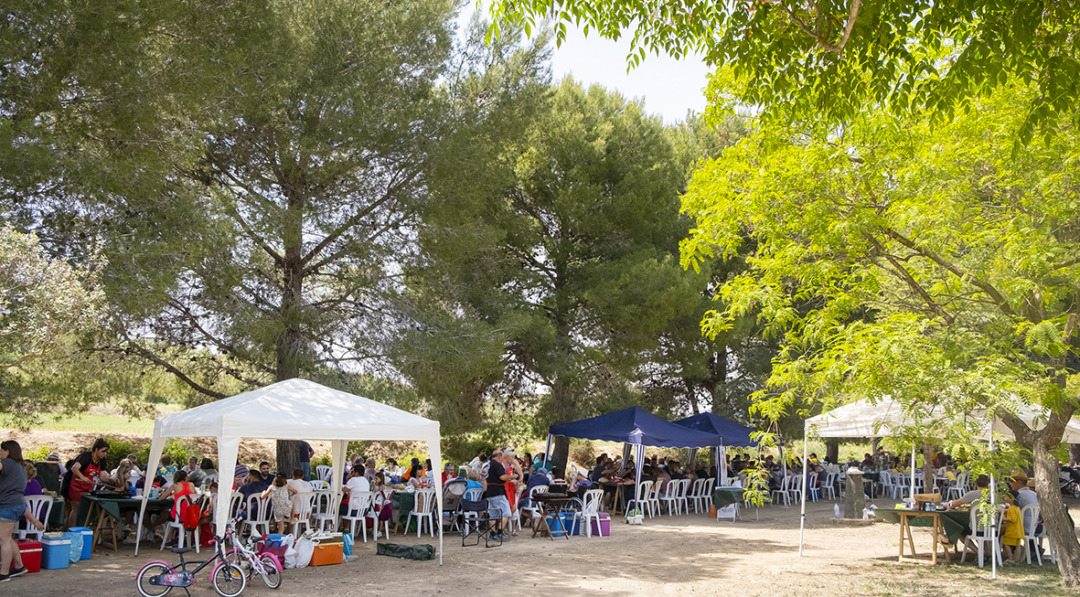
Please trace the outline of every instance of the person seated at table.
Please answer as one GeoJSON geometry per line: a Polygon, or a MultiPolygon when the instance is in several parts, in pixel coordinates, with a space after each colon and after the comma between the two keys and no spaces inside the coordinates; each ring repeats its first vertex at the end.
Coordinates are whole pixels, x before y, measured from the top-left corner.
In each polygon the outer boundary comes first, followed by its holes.
{"type": "Polygon", "coordinates": [[[170,454],[163,454],[160,459],[158,467],[156,469],[156,476],[163,477],[166,481],[166,486],[174,482],[174,476],[178,469],[173,463],[170,454]]]}
{"type": "Polygon", "coordinates": [[[193,472],[189,473],[189,480],[197,486],[200,486],[217,477],[217,472],[211,459],[207,458],[203,458],[198,467],[193,472]]]}
{"type": "Polygon", "coordinates": [[[235,491],[246,482],[249,474],[249,469],[244,465],[239,463],[234,467],[233,490],[235,491]]]}
{"type": "Polygon", "coordinates": [[[409,468],[401,476],[403,481],[408,482],[415,478],[419,479],[423,477],[424,473],[422,465],[420,463],[419,459],[415,457],[411,459],[409,468]]]}
{"type": "Polygon", "coordinates": [[[199,459],[195,456],[190,456],[186,465],[181,468],[189,477],[194,471],[198,469],[199,459]]]}
{"type": "Polygon", "coordinates": [[[361,464],[357,464],[353,469],[347,482],[343,488],[347,499],[349,495],[361,492],[371,492],[371,487],[370,483],[365,476],[365,467],[361,464]]]}
{"type": "Polygon", "coordinates": [[[292,474],[292,478],[287,481],[287,485],[298,493],[308,493],[312,491],[312,487],[309,481],[304,479],[304,473],[303,469],[298,467],[293,469],[292,474]]]}
{"type": "Polygon", "coordinates": [[[860,464],[860,468],[865,472],[873,472],[877,471],[876,463],[870,453],[865,453],[863,461],[860,464]]]}
{"type": "Polygon", "coordinates": [[[574,481],[567,490],[567,494],[583,500],[585,492],[591,488],[593,484],[588,478],[583,470],[579,470],[574,481]]]}
{"type": "Polygon", "coordinates": [[[605,452],[596,458],[596,463],[587,477],[591,482],[599,482],[606,468],[607,456],[605,452]]]}
{"type": "Polygon", "coordinates": [[[442,473],[442,481],[444,484],[448,481],[457,478],[457,475],[455,474],[454,465],[449,462],[445,464],[444,469],[442,473]]]}
{"type": "Polygon", "coordinates": [[[671,484],[672,478],[668,469],[661,467],[658,470],[656,477],[656,485],[661,495],[667,495],[671,484]]]}
{"type": "Polygon", "coordinates": [[[271,486],[276,475],[271,472],[271,467],[268,461],[262,461],[259,466],[259,472],[262,480],[265,486],[264,489],[271,486]]]}
{"type": "Polygon", "coordinates": [[[113,475],[105,485],[109,488],[124,493],[130,493],[131,486],[130,481],[131,471],[133,467],[133,463],[126,458],[121,460],[113,475]]]}
{"type": "Polygon", "coordinates": [[[188,481],[186,473],[179,469],[174,475],[172,484],[164,490],[159,499],[164,500],[172,499],[174,503],[170,509],[154,513],[147,513],[142,521],[143,526],[157,533],[161,529],[157,528],[166,522],[179,520],[180,514],[177,510],[177,500],[182,497],[196,494],[196,490],[193,484],[188,481]]]}
{"type": "Polygon", "coordinates": [[[43,495],[43,488],[37,480],[37,469],[32,463],[24,460],[24,468],[26,469],[27,479],[26,487],[24,489],[23,494],[25,497],[43,495]]]}
{"type": "Polygon", "coordinates": [[[245,510],[244,517],[256,515],[258,512],[250,513],[245,512],[251,495],[262,493],[266,488],[263,483],[261,475],[258,470],[249,470],[244,483],[236,491],[242,496],[241,501],[241,509],[245,510]]]}
{"type": "Polygon", "coordinates": [[[372,457],[368,457],[364,463],[365,477],[368,479],[369,483],[374,484],[375,476],[378,471],[376,467],[376,460],[372,457]]]}

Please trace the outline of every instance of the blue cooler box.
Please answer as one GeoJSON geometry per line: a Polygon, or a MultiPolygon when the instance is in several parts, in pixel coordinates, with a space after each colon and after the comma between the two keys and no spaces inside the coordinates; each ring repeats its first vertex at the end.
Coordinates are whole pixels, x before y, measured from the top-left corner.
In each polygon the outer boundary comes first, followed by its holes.
{"type": "Polygon", "coordinates": [[[81,548],[80,560],[90,560],[93,547],[93,530],[86,527],[71,527],[68,532],[79,533],[83,535],[82,550],[81,548]]]}
{"type": "Polygon", "coordinates": [[[563,528],[572,536],[581,535],[582,533],[580,520],[575,526],[574,521],[575,512],[564,512],[559,515],[561,516],[563,528]]]}
{"type": "Polygon", "coordinates": [[[68,567],[71,543],[70,539],[65,538],[62,533],[45,533],[42,542],[42,547],[43,551],[41,567],[45,569],[59,569],[68,567]]]}

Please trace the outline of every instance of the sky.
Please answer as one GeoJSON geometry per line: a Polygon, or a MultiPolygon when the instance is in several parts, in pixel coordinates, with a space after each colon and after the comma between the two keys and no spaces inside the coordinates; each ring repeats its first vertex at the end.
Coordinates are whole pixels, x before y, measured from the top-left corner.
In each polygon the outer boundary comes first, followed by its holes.
{"type": "Polygon", "coordinates": [[[640,65],[628,72],[626,57],[629,51],[631,35],[624,36],[619,42],[604,39],[592,31],[587,37],[568,23],[566,41],[554,51],[552,69],[556,82],[567,75],[586,85],[597,83],[609,89],[616,89],[626,97],[643,99],[647,113],[660,115],[668,125],[686,117],[688,109],[701,113],[707,105],[704,94],[709,70],[700,58],[691,56],[680,60],[673,59],[666,55],[649,54],[640,65]]]}
{"type": "MultiPolygon", "coordinates": [[[[586,86],[596,84],[619,91],[627,99],[643,99],[647,113],[659,115],[667,125],[686,118],[688,109],[701,113],[706,105],[704,93],[709,71],[701,59],[693,56],[675,60],[665,55],[648,54],[643,62],[631,71],[627,72],[627,61],[632,33],[625,36],[619,41],[612,41],[601,37],[593,30],[587,38],[574,24],[567,23],[567,37],[561,46],[553,49],[552,74],[556,82],[569,75],[586,86]]],[[[462,11],[459,21],[463,26],[477,7],[470,5],[462,11]]],[[[487,17],[486,4],[480,8],[487,17]]]]}

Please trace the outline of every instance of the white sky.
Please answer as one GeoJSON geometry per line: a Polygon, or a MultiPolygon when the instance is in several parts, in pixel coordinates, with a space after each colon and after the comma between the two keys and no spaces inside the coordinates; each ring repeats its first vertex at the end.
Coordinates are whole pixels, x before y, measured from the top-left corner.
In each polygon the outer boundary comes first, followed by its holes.
{"type": "Polygon", "coordinates": [[[596,83],[610,89],[616,89],[628,98],[643,98],[647,113],[659,114],[667,124],[684,119],[689,109],[699,113],[704,110],[706,103],[704,94],[709,70],[698,57],[689,57],[677,61],[666,55],[647,55],[640,65],[628,72],[626,57],[629,51],[631,35],[627,35],[617,42],[602,38],[592,30],[587,38],[579,30],[568,24],[566,41],[554,51],[552,69],[556,82],[567,75],[586,85],[596,83]]]}
{"type": "MultiPolygon", "coordinates": [[[[647,55],[640,65],[628,72],[626,59],[632,35],[627,35],[617,42],[602,38],[593,30],[587,38],[573,24],[567,24],[567,38],[561,46],[553,49],[552,72],[556,82],[569,75],[586,86],[596,84],[618,91],[628,99],[643,99],[647,113],[660,115],[667,125],[685,118],[689,109],[701,113],[706,105],[704,94],[709,71],[699,57],[688,57],[677,61],[665,55],[647,55]]],[[[463,8],[459,23],[467,23],[476,5],[472,4],[463,8]]],[[[480,9],[488,16],[486,3],[480,9]]]]}

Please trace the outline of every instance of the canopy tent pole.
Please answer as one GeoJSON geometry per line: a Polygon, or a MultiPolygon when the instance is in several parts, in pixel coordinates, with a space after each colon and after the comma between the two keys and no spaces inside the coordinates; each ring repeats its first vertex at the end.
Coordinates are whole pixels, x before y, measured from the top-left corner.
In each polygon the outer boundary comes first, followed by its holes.
{"type": "MultiPolygon", "coordinates": [[[[994,512],[991,522],[991,537],[997,538],[997,522],[998,518],[997,513],[994,469],[992,467],[990,477],[990,483],[989,488],[991,500],[991,505],[994,512]]],[[[994,440],[993,435],[994,423],[994,419],[992,416],[990,428],[989,447],[991,454],[994,449],[994,440]]],[[[992,569],[992,580],[996,580],[997,558],[991,551],[992,569]]],[[[1029,548],[1025,540],[1025,549],[1029,548]]]]}
{"type": "Polygon", "coordinates": [[[445,533],[445,526],[443,521],[444,503],[442,475],[441,472],[443,466],[441,456],[440,432],[436,431],[433,438],[428,440],[429,453],[431,457],[433,470],[432,471],[435,483],[436,490],[437,512],[437,519],[440,523],[439,542],[439,565],[443,566],[443,537],[445,533]]]}
{"type": "Polygon", "coordinates": [[[722,444],[716,447],[717,478],[720,483],[720,486],[727,486],[729,482],[728,479],[728,468],[726,464],[726,447],[722,444]]]}
{"type": "MultiPolygon", "coordinates": [[[[548,462],[550,455],[552,447],[553,439],[553,435],[549,433],[546,446],[544,457],[544,467],[550,471],[550,467],[548,462]]],[[[565,477],[565,471],[564,474],[565,477]]]]}
{"type": "MultiPolygon", "coordinates": [[[[779,453],[780,458],[782,466],[782,471],[785,478],[786,478],[788,471],[786,464],[786,460],[784,457],[783,448],[783,444],[778,445],[779,453]]],[[[760,452],[759,455],[760,457],[760,452]]]]}
{"type": "Polygon", "coordinates": [[[165,441],[159,432],[159,424],[155,420],[155,429],[152,437],[150,453],[148,457],[146,476],[144,479],[144,485],[136,532],[135,556],[139,554],[138,553],[142,531],[141,527],[144,519],[147,503],[154,479],[156,475],[157,466],[163,451],[165,441]]]}
{"type": "Polygon", "coordinates": [[[802,467],[802,496],[800,522],[799,547],[799,556],[802,557],[803,553],[803,538],[806,516],[807,479],[807,470],[809,427],[804,420],[804,451],[802,467]]]}
{"type": "Polygon", "coordinates": [[[635,457],[635,506],[640,506],[640,488],[642,471],[644,464],[644,454],[645,452],[644,445],[640,444],[634,444],[635,457]]]}
{"type": "Polygon", "coordinates": [[[915,492],[916,472],[915,474],[916,464],[916,458],[915,443],[916,442],[912,441],[912,453],[910,467],[911,465],[911,485],[910,483],[911,493],[910,500],[914,505],[915,497],[914,499],[915,492]]]}
{"type": "Polygon", "coordinates": [[[625,465],[626,460],[630,457],[634,444],[629,444],[631,443],[624,442],[622,452],[622,466],[626,466],[625,465]]]}

